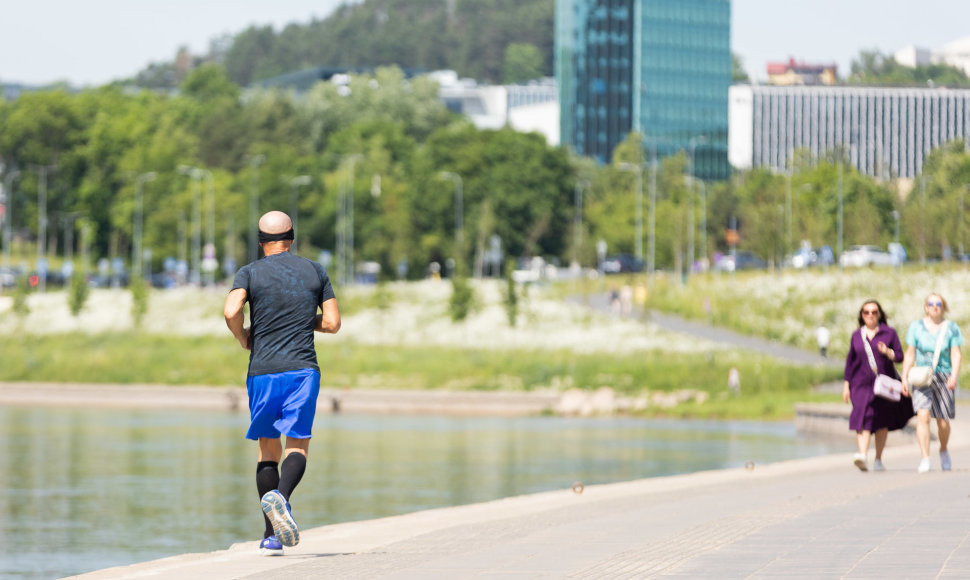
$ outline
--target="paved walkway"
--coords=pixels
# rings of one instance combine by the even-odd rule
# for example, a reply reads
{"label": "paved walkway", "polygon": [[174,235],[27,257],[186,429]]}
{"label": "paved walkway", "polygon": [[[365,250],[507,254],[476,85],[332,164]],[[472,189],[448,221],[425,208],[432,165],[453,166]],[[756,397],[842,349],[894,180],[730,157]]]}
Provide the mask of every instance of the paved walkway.
{"label": "paved walkway", "polygon": [[[699,322],[692,321],[673,315],[654,310],[648,310],[645,317],[661,328],[715,342],[725,343],[736,347],[754,351],[792,363],[807,365],[824,365],[842,368],[845,360],[823,357],[817,352],[804,350],[775,342],[742,334],[726,329]],[[596,310],[610,312],[609,294],[594,294],[583,298],[572,297],[570,301],[584,304]]]}
{"label": "paved walkway", "polygon": [[587,487],[582,493],[564,490],[367,521],[340,524],[302,531],[302,542],[279,559],[258,556],[256,542],[239,543],[222,552],[185,555],[82,575],[87,580],[154,577],[189,579],[252,578],[262,580],[290,578],[394,579],[517,578],[577,579],[714,578],[848,578],[970,578],[970,426],[954,423],[953,455],[955,472],[941,473],[934,449],[934,471],[917,475],[918,451],[915,444],[888,448],[885,454],[886,473],[861,473],[851,465],[851,453],[742,468]]}

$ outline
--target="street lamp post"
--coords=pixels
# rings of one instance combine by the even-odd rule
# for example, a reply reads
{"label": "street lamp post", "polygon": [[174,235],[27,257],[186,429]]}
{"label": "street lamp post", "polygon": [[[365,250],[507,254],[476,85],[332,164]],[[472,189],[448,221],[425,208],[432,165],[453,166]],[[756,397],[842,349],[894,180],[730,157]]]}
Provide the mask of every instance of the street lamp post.
{"label": "street lamp post", "polygon": [[[312,181],[311,177],[307,175],[303,175],[294,177],[289,180],[290,188],[290,215],[293,229],[296,237],[299,233],[298,226],[299,219],[298,214],[298,187],[302,185],[309,185]],[[294,237],[291,249],[295,254],[298,239]]]}
{"label": "street lamp post", "polygon": [[651,287],[653,286],[655,275],[655,254],[656,246],[655,239],[656,225],[655,221],[656,213],[657,183],[658,164],[656,143],[652,142],[650,146],[651,152],[651,176],[650,193],[648,235],[648,249],[649,253],[648,266],[648,271]]}
{"label": "street lamp post", "polygon": [[843,241],[843,169],[844,161],[841,159],[838,168],[838,205],[837,228],[837,252],[840,272],[843,267],[842,263]]}
{"label": "street lamp post", "polygon": [[576,183],[574,199],[575,210],[574,215],[574,238],[573,261],[578,268],[581,254],[582,236],[582,226],[583,196],[584,190],[590,186],[590,180],[581,180]]}
{"label": "street lamp post", "polygon": [[133,234],[132,275],[132,280],[140,278],[143,272],[142,253],[143,219],[143,195],[144,183],[154,180],[158,175],[154,172],[146,172],[137,176],[136,181],[136,192],[134,213]]}
{"label": "street lamp post", "polygon": [[213,285],[215,281],[215,273],[218,268],[218,262],[216,258],[215,239],[215,203],[214,180],[213,173],[209,170],[200,170],[201,174],[206,180],[206,187],[205,196],[203,204],[205,208],[206,235],[203,250],[202,269],[205,274],[205,281],[206,285]]}
{"label": "street lamp post", "polygon": [[72,275],[74,271],[74,238],[75,222],[77,218],[84,214],[84,212],[79,212],[63,212],[60,217],[64,230],[64,247],[65,265],[70,265]]}
{"label": "street lamp post", "polygon": [[189,282],[195,284],[201,284],[201,222],[202,218],[201,181],[203,174],[203,170],[192,166],[180,165],[178,169],[180,173],[191,176],[193,191],[193,200],[191,224],[191,267],[189,275]]}
{"label": "street lamp post", "polygon": [[970,184],[967,184],[960,193],[959,204],[959,210],[958,214],[959,218],[959,247],[960,259],[964,260],[964,236],[963,234],[965,217],[964,216],[964,197],[967,190],[970,189]]}
{"label": "street lamp post", "polygon": [[899,239],[900,213],[898,210],[893,210],[892,215],[894,219],[895,225],[894,237],[894,241],[897,245],[899,243]]}
{"label": "street lamp post", "polygon": [[344,160],[349,162],[348,175],[348,183],[342,194],[337,197],[337,252],[337,263],[340,270],[340,277],[344,285],[352,282],[354,277],[354,265],[353,261],[354,245],[354,171],[356,163],[364,157],[360,154],[351,154],[344,156]]}
{"label": "street lamp post", "polygon": [[701,198],[702,205],[701,226],[701,242],[702,252],[701,261],[703,269],[706,270],[708,263],[707,226],[707,196],[708,194],[706,184],[702,179],[700,182],[702,195]]}
{"label": "street lamp post", "polygon": [[626,162],[622,162],[619,166],[621,170],[635,172],[637,180],[637,187],[635,213],[636,226],[635,235],[635,255],[636,259],[642,261],[643,257],[642,240],[643,217],[642,198],[642,167],[640,163],[635,164]]}
{"label": "street lamp post", "polygon": [[258,168],[265,160],[265,155],[260,154],[249,157],[248,161],[251,171],[251,186],[249,200],[249,213],[250,217],[249,222],[249,262],[255,262],[258,258],[258,245],[257,236],[259,215],[258,214],[258,183],[259,177],[258,172]]}
{"label": "street lamp post", "polygon": [[42,293],[46,291],[47,266],[46,261],[46,242],[48,222],[47,209],[47,190],[48,176],[49,172],[55,169],[56,165],[37,166],[33,166],[33,168],[38,171],[38,232],[37,255],[38,279],[38,291]]}
{"label": "street lamp post", "polygon": [[695,217],[694,204],[695,190],[694,186],[695,178],[695,152],[697,145],[705,143],[707,139],[704,135],[690,137],[688,144],[688,162],[689,186],[688,190],[689,214],[688,245],[688,253],[689,263],[687,267],[687,272],[691,272],[695,259],[694,236],[695,238]]}
{"label": "street lamp post", "polygon": [[926,251],[925,247],[926,239],[926,203],[925,180],[925,176],[921,174],[920,177],[920,250],[921,264],[926,264]]}
{"label": "street lamp post", "polygon": [[440,171],[439,177],[452,180],[455,190],[455,234],[456,252],[460,252],[463,245],[463,220],[464,216],[463,207],[463,182],[461,177],[457,173],[448,171]]}
{"label": "street lamp post", "polygon": [[793,167],[789,167],[787,174],[786,201],[786,220],[787,230],[786,247],[785,249],[787,254],[791,254],[793,250],[792,241],[793,236],[792,231],[792,189]]}
{"label": "street lamp post", "polygon": [[13,170],[5,174],[4,183],[5,206],[3,236],[3,263],[4,267],[10,267],[10,255],[12,236],[12,229],[13,191],[12,186],[13,180],[20,176],[20,170]]}

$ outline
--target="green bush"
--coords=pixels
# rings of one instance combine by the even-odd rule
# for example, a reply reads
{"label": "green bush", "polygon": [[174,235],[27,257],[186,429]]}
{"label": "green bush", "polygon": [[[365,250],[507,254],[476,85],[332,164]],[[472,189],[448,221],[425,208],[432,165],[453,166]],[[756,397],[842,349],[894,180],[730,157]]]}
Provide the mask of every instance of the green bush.
{"label": "green bush", "polygon": [[453,290],[449,303],[449,309],[451,316],[452,322],[458,322],[467,318],[474,306],[474,292],[466,277],[457,273],[452,278],[452,286]]}
{"label": "green bush", "polygon": [[513,278],[513,274],[515,267],[515,261],[511,259],[506,260],[505,269],[506,291],[503,301],[506,311],[510,327],[515,327],[518,313],[518,297],[516,293],[516,285]]}
{"label": "green bush", "polygon": [[134,326],[139,328],[148,310],[149,302],[149,287],[141,277],[132,278],[129,288],[132,295],[131,314]]}
{"label": "green bush", "polygon": [[28,303],[28,297],[31,291],[28,278],[27,276],[22,276],[17,279],[16,289],[13,298],[12,310],[21,320],[25,319],[30,313],[30,309]]}
{"label": "green bush", "polygon": [[70,286],[68,296],[68,304],[70,312],[73,316],[77,317],[83,308],[90,294],[90,289],[85,276],[82,272],[78,271],[73,273],[70,282]]}

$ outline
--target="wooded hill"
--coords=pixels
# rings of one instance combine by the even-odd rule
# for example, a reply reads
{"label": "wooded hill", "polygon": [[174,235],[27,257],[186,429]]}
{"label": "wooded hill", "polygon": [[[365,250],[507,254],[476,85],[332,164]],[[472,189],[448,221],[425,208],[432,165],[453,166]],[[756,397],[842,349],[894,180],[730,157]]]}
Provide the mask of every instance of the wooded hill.
{"label": "wooded hill", "polygon": [[[213,42],[208,56],[196,60],[213,60],[224,64],[231,80],[241,86],[306,68],[329,66],[356,66],[371,67],[395,65],[403,69],[435,70],[452,68],[462,76],[495,83],[512,82],[553,75],[554,0],[366,0],[358,4],[345,4],[325,19],[290,25],[278,32],[271,26],[251,26],[230,38]],[[136,85],[153,88],[168,88],[178,86],[191,63],[152,64],[136,76]]]}

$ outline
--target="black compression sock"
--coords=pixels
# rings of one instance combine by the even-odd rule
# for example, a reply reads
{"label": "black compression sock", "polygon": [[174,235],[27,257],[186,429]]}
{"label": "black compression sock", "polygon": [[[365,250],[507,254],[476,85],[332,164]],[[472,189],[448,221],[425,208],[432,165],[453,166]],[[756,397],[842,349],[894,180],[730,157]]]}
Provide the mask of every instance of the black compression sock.
{"label": "black compression sock", "polygon": [[[280,476],[278,468],[278,462],[272,461],[262,461],[257,463],[257,471],[256,478],[257,488],[260,498],[267,492],[278,489],[280,482]],[[265,525],[264,538],[274,535],[274,531],[268,518],[264,515],[264,521]]]}
{"label": "black compression sock", "polygon": [[281,472],[279,484],[279,491],[288,502],[290,496],[304,475],[306,467],[306,456],[297,452],[292,452],[286,456],[281,465]]}

